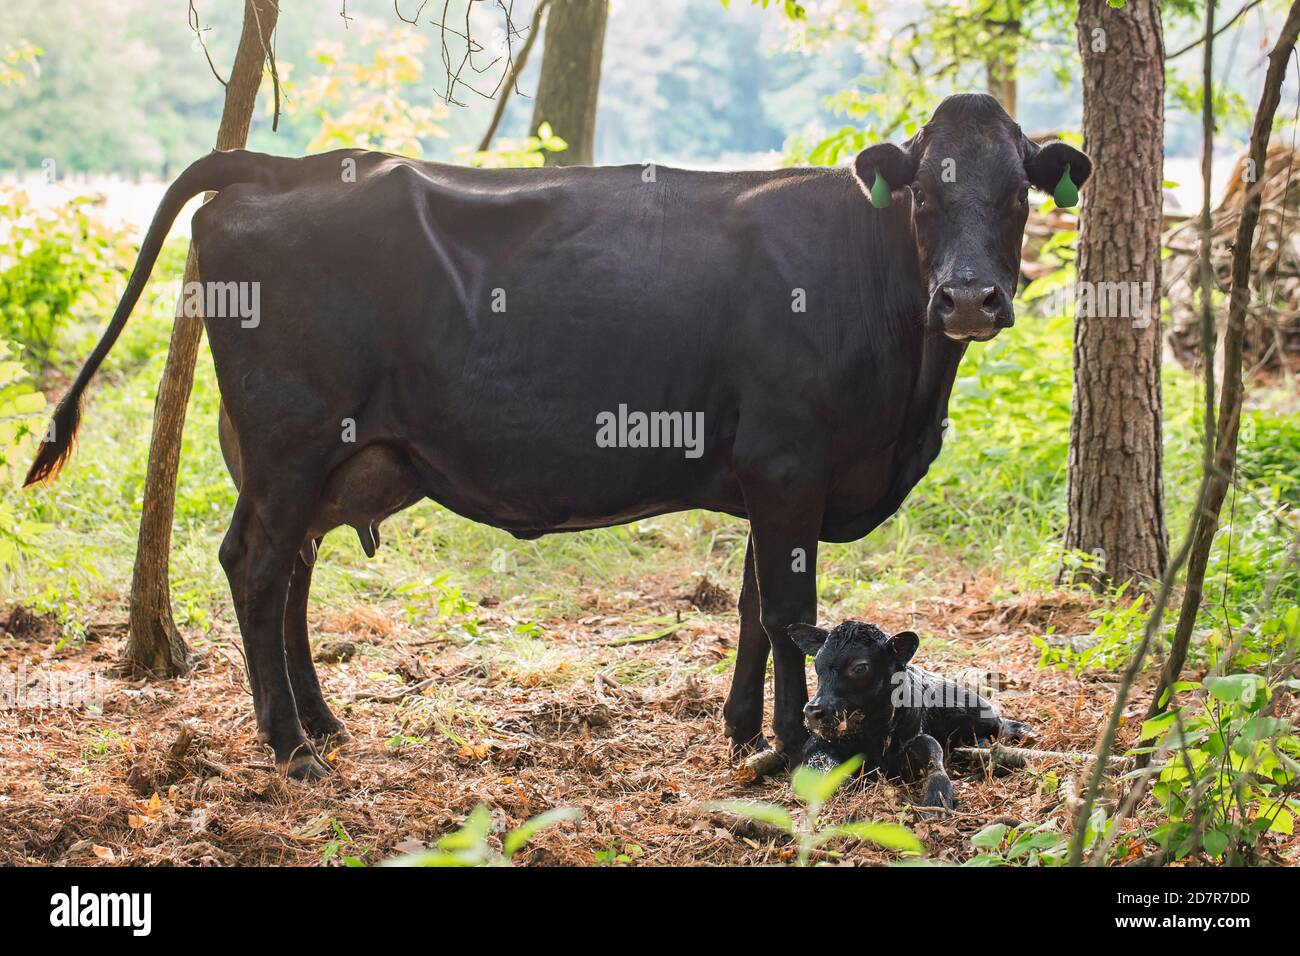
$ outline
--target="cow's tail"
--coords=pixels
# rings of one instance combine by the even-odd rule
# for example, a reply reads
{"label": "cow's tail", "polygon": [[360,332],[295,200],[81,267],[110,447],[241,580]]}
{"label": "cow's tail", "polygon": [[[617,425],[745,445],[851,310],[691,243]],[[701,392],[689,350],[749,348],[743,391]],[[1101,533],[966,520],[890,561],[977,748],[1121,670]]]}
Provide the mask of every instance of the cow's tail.
{"label": "cow's tail", "polygon": [[70,389],[58,404],[39,451],[25,479],[25,486],[48,481],[56,477],[70,455],[79,424],[83,392],[120,335],[147,282],[163,243],[176,217],[191,198],[205,191],[218,190],[239,182],[249,182],[257,179],[259,154],[237,151],[215,151],[190,165],[167,189],[147,232],[125,290],[107,329],[78,374]]}

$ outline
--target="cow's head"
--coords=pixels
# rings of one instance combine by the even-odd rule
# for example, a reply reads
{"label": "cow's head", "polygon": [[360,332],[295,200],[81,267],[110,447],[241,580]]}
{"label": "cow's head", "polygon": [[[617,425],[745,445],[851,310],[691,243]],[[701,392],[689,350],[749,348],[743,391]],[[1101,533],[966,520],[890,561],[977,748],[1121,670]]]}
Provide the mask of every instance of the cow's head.
{"label": "cow's head", "polygon": [[805,723],[809,731],[825,740],[834,741],[843,737],[882,737],[888,733],[899,676],[919,646],[919,638],[912,631],[903,631],[891,637],[875,626],[855,621],[846,621],[829,631],[812,625],[796,624],[788,628],[789,637],[807,655],[813,657],[818,680],[817,693],[804,709]]}
{"label": "cow's head", "polygon": [[962,94],[945,98],[923,129],[903,145],[879,144],[862,151],[855,160],[855,175],[873,204],[884,205],[892,192],[909,188],[918,260],[929,291],[927,323],[957,341],[986,341],[1015,322],[1011,298],[1016,291],[1023,233],[1029,209],[1029,186],[1054,192],[1067,172],[1075,188],[1083,185],[1092,171],[1087,155],[1059,141],[1041,147],[1029,140],[996,100],[985,94]]}

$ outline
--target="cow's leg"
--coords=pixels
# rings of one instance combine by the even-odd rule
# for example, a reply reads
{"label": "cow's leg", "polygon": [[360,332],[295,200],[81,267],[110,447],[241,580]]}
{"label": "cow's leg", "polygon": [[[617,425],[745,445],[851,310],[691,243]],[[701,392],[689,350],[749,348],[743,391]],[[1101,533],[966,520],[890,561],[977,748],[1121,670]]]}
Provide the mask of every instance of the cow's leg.
{"label": "cow's leg", "polygon": [[731,686],[724,709],[724,726],[733,758],[738,758],[766,748],[768,744],[761,732],[766,668],[771,644],[761,623],[759,593],[755,567],[752,537],[747,543],[739,604],[740,626],[735,666]]}
{"label": "cow's leg", "polygon": [[307,618],[307,608],[313,568],[300,556],[295,562],[289,586],[284,623],[284,636],[287,667],[300,722],[310,737],[318,739],[331,738],[342,741],[347,737],[343,723],[332,713],[324,699],[311,655]]}
{"label": "cow's leg", "polygon": [[310,501],[316,489],[288,477],[274,487],[284,489],[280,494],[258,493],[259,484],[245,482],[219,555],[229,580],[248,661],[259,739],[272,747],[277,766],[297,780],[319,779],[330,772],[304,737],[286,666],[284,624],[290,580],[310,518]]}
{"label": "cow's leg", "polygon": [[804,654],[788,636],[787,629],[793,623],[816,623],[816,559],[824,496],[821,487],[804,487],[789,479],[746,488],[746,501],[750,514],[760,606],[760,619],[770,643],[774,667],[774,728],[777,747],[789,765],[797,761],[807,736],[802,712],[808,699]]}

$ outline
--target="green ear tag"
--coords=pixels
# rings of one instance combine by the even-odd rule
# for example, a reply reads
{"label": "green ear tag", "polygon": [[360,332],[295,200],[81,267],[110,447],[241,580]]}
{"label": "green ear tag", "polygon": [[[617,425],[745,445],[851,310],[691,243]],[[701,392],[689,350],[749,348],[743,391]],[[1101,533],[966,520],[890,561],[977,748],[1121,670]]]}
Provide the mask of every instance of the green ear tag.
{"label": "green ear tag", "polygon": [[874,208],[883,208],[889,206],[891,202],[891,190],[888,184],[884,179],[879,170],[877,170],[875,179],[870,191],[870,201]]}
{"label": "green ear tag", "polygon": [[1061,208],[1071,208],[1077,205],[1079,197],[1078,190],[1069,175],[1069,165],[1067,164],[1060,179],[1056,185],[1053,193],[1053,197],[1056,205]]}

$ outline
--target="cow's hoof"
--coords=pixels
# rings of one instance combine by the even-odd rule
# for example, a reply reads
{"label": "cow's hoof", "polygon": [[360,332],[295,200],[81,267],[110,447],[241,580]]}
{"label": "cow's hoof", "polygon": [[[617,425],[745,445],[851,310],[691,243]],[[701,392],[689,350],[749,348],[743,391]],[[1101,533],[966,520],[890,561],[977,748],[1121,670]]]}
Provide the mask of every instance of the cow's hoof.
{"label": "cow's hoof", "polygon": [[806,748],[807,734],[791,740],[777,739],[774,750],[780,755],[788,770],[794,770],[801,762]]}
{"label": "cow's hoof", "polygon": [[731,737],[729,741],[729,751],[731,763],[740,763],[757,754],[770,749],[770,744],[762,732],[751,737],[743,738]]}
{"label": "cow's hoof", "polygon": [[302,717],[302,725],[308,736],[316,743],[342,744],[351,739],[343,722],[339,720],[330,713],[322,716]]}
{"label": "cow's hoof", "polygon": [[308,783],[317,781],[328,777],[332,771],[323,761],[307,748],[301,750],[280,767],[288,777],[295,780]]}

